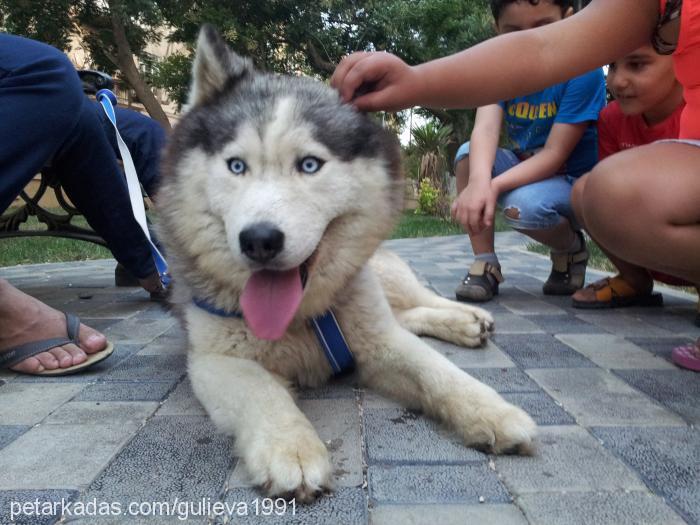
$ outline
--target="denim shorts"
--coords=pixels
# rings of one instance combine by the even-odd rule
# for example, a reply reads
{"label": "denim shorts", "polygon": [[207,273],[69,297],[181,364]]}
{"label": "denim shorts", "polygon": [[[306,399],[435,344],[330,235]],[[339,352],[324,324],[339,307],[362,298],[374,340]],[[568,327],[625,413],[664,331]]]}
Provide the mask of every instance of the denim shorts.
{"label": "denim shorts", "polygon": [[[519,219],[514,219],[503,214],[505,221],[514,229],[531,230],[549,229],[558,225],[563,217],[569,220],[574,228],[578,229],[571,203],[571,196],[572,186],[578,179],[568,175],[557,175],[544,180],[522,186],[500,194],[497,204],[503,209],[519,209]],[[522,161],[510,150],[498,148],[491,176],[496,177],[518,164]],[[460,147],[455,158],[455,164],[468,156],[470,143],[466,142]]]}

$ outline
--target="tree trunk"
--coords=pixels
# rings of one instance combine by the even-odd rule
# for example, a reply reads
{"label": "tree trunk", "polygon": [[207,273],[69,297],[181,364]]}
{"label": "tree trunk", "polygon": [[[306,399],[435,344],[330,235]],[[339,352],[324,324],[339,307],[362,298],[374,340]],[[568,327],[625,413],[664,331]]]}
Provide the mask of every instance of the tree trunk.
{"label": "tree trunk", "polygon": [[114,39],[117,49],[117,60],[119,68],[129,84],[134,90],[139,100],[144,106],[150,116],[162,124],[166,130],[171,130],[171,125],[161,105],[151,90],[142,77],[135,63],[129,42],[128,42],[124,25],[120,17],[120,10],[115,0],[109,0],[110,16]]}

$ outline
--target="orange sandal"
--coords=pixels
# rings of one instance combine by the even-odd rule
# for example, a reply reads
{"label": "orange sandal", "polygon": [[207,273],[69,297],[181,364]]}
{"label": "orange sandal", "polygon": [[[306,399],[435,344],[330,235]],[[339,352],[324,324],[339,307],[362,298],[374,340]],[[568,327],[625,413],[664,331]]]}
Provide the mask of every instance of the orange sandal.
{"label": "orange sandal", "polygon": [[573,307],[585,309],[596,309],[613,308],[631,306],[663,306],[663,298],[661,294],[657,292],[645,293],[641,294],[636,290],[626,281],[618,275],[611,278],[609,277],[595,282],[587,286],[582,290],[594,290],[595,300],[589,300],[572,299]]}

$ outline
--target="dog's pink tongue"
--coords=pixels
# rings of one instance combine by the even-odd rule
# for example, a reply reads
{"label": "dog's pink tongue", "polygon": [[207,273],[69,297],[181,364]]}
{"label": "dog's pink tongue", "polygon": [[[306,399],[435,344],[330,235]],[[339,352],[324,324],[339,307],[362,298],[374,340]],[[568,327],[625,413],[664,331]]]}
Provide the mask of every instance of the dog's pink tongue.
{"label": "dog's pink tongue", "polygon": [[298,267],[291,270],[283,271],[275,271],[263,270],[253,273],[247,282],[241,296],[240,303],[246,322],[256,337],[267,340],[278,340],[284,335],[300,304],[303,292],[299,269]]}

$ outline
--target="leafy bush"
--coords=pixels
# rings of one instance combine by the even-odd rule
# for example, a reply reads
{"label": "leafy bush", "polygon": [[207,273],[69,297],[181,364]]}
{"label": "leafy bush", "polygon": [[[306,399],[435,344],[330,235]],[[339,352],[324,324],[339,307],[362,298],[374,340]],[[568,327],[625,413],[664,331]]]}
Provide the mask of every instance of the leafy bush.
{"label": "leafy bush", "polygon": [[418,196],[418,205],[415,211],[416,214],[431,215],[439,215],[440,210],[441,194],[439,189],[434,186],[428,178],[423,178],[420,182]]}

